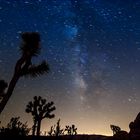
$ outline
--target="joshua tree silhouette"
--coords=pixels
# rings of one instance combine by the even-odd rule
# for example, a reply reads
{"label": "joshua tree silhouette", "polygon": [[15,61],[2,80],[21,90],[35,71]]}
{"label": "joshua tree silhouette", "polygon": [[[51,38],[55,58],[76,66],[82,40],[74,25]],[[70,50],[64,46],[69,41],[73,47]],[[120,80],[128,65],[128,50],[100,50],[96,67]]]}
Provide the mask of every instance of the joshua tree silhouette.
{"label": "joshua tree silhouette", "polygon": [[34,135],[38,135],[39,137],[40,133],[41,126],[41,122],[44,118],[48,118],[50,119],[55,117],[55,115],[53,114],[49,114],[52,112],[56,109],[53,102],[46,103],[46,99],[41,98],[43,97],[37,96],[39,97],[35,96],[34,99],[33,103],[31,100],[26,107],[26,111],[27,113],[31,113],[32,114],[34,123],[33,128],[32,134]]}
{"label": "joshua tree silhouette", "polygon": [[77,127],[76,129],[75,125],[69,126],[68,124],[65,129],[65,133],[66,131],[68,135],[77,135]]}
{"label": "joshua tree silhouette", "polygon": [[[0,108],[0,113],[2,112],[4,108],[12,94],[15,87],[20,77],[24,76],[28,76],[29,75],[33,77],[39,76],[49,71],[49,67],[48,64],[44,61],[43,61],[38,65],[33,65],[31,61],[34,56],[38,56],[40,52],[40,35],[38,33],[34,32],[26,32],[21,35],[22,39],[22,43],[20,48],[21,52],[21,56],[19,60],[17,61],[15,66],[14,73],[8,87],[6,92],[3,94],[1,93],[1,97]],[[2,92],[6,89],[7,85],[5,81],[3,80],[1,80],[0,83],[0,93],[1,91]]]}

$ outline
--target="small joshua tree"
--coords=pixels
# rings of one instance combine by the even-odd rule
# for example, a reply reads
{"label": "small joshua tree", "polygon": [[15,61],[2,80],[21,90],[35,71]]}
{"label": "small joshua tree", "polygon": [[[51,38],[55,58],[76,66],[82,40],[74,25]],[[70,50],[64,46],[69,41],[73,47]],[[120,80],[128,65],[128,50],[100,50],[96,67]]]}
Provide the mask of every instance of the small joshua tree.
{"label": "small joshua tree", "polygon": [[55,117],[55,115],[50,113],[52,112],[56,109],[53,102],[51,102],[47,103],[46,100],[47,99],[44,99],[40,96],[37,97],[36,95],[34,98],[34,101],[30,101],[26,107],[26,111],[27,113],[31,113],[32,114],[34,123],[33,128],[32,134],[35,135],[35,134],[39,136],[40,134],[41,125],[41,121],[46,118],[49,118],[50,119]]}
{"label": "small joshua tree", "polygon": [[75,125],[69,126],[67,125],[65,129],[65,132],[67,132],[67,135],[77,135],[77,127],[76,129]]}
{"label": "small joshua tree", "polygon": [[110,126],[111,130],[113,131],[113,135],[114,135],[121,131],[121,128],[119,126],[111,125]]}

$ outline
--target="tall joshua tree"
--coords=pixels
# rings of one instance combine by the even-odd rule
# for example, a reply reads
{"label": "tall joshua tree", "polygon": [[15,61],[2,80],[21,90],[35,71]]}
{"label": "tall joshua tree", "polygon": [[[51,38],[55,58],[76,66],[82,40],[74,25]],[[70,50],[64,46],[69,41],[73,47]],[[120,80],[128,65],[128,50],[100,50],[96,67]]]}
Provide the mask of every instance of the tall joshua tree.
{"label": "tall joshua tree", "polygon": [[38,33],[34,32],[26,32],[22,34],[21,33],[22,41],[20,49],[21,51],[21,56],[17,61],[15,66],[14,73],[10,82],[9,85],[3,80],[0,81],[0,92],[4,92],[6,89],[7,87],[7,92],[6,90],[5,94],[1,93],[0,111],[0,113],[2,112],[4,108],[12,94],[15,87],[20,77],[24,76],[28,76],[29,75],[33,77],[39,76],[49,71],[49,67],[47,63],[44,61],[37,65],[33,65],[32,63],[32,59],[34,56],[38,56],[40,52],[40,35]]}
{"label": "tall joshua tree", "polygon": [[50,119],[55,117],[55,115],[50,113],[52,112],[56,109],[53,102],[48,102],[47,104],[46,100],[39,96],[37,97],[36,95],[34,98],[34,101],[30,101],[26,107],[26,111],[27,113],[31,113],[32,114],[34,123],[33,128],[32,134],[34,135],[38,135],[39,137],[40,133],[41,125],[41,121],[46,118],[49,118]]}

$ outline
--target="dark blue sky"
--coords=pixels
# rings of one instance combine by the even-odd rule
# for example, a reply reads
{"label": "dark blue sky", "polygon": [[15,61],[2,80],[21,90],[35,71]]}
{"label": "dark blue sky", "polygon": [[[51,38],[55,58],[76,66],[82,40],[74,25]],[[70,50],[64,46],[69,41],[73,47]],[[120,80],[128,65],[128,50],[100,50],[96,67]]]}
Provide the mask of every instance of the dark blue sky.
{"label": "dark blue sky", "polygon": [[1,0],[0,3],[0,79],[10,80],[14,67],[15,62],[19,57],[19,47],[21,39],[20,37],[20,33],[28,31],[36,31],[40,33],[41,39],[42,52],[38,59],[35,57],[34,62],[36,63],[43,59],[46,59],[50,65],[51,72],[47,75],[34,79],[21,79],[16,88],[0,119],[4,123],[9,120],[12,116],[21,116],[22,119],[30,121],[31,117],[24,112],[26,104],[36,95],[40,95],[50,101],[54,101],[56,105],[56,119],[43,123],[42,127],[42,131],[44,131],[60,117],[62,121],[62,125],[75,123],[80,133],[95,133],[110,134],[111,132],[109,126],[111,124],[121,125],[119,126],[128,131],[128,125],[130,121],[134,119],[136,115],[140,110],[140,93],[139,95],[140,87],[139,85],[140,81],[140,19],[140,0],[118,0],[114,1],[110,0]]}

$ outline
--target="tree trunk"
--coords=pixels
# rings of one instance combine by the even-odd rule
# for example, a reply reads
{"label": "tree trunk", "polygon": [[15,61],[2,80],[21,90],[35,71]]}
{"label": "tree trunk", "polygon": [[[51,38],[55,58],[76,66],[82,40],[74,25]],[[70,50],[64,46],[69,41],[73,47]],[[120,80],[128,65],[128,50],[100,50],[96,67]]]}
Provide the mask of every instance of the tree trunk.
{"label": "tree trunk", "polygon": [[36,132],[36,128],[37,122],[35,119],[34,122],[32,129],[32,135],[35,136]]}
{"label": "tree trunk", "polygon": [[15,68],[14,74],[11,81],[10,82],[9,87],[8,85],[8,89],[0,104],[0,115],[4,109],[4,108],[6,105],[8,101],[12,94],[17,82],[18,82],[18,81],[20,77],[21,68],[26,59],[27,58],[23,55],[17,62]]}
{"label": "tree trunk", "polygon": [[40,136],[40,132],[41,124],[41,120],[38,121],[37,130],[37,136]]}
{"label": "tree trunk", "polygon": [[9,85],[9,87],[6,94],[5,95],[2,100],[0,104],[0,114],[1,114],[8,101],[12,94],[15,86],[20,76],[16,75],[12,78],[12,79]]}

